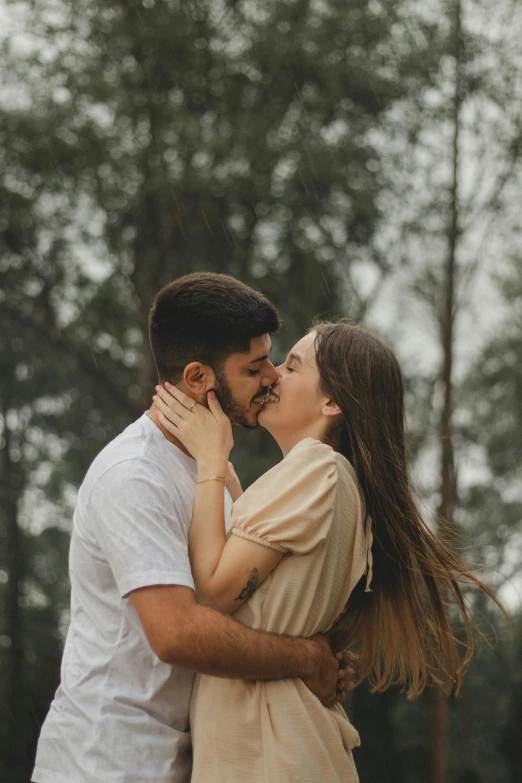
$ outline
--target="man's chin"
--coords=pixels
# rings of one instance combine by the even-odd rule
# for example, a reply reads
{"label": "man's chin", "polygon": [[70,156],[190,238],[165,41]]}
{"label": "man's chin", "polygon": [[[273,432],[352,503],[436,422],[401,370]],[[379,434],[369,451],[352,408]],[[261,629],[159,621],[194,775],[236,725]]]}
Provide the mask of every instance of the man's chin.
{"label": "man's chin", "polygon": [[[252,430],[256,429],[259,425],[258,416],[262,408],[258,410],[253,410],[251,409],[236,417],[233,422],[233,426],[239,426],[248,429]],[[256,409],[259,404],[255,404]]]}
{"label": "man's chin", "polygon": [[241,419],[237,421],[237,426],[240,426],[246,429],[255,430],[259,425],[257,417],[257,414],[250,414],[247,416],[241,417]]}

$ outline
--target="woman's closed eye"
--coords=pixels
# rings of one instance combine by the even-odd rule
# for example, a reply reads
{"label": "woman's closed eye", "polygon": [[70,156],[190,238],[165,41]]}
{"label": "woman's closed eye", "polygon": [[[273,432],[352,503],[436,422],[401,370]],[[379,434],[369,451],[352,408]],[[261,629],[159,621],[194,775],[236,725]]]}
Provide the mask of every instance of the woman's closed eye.
{"label": "woman's closed eye", "polygon": [[295,368],[291,366],[287,366],[285,369],[289,372],[294,372],[295,370]]}

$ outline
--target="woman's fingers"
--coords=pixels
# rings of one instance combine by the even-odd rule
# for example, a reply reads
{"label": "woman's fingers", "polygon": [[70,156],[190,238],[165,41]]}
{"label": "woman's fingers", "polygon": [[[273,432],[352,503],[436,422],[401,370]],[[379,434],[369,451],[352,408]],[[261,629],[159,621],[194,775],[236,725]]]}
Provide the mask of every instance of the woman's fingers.
{"label": "woman's fingers", "polygon": [[[156,391],[164,405],[163,411],[169,418],[169,411],[175,414],[184,421],[188,421],[188,413],[195,413],[194,409],[197,405],[200,410],[200,415],[208,415],[204,406],[199,406],[195,400],[171,384],[168,384],[169,390],[161,386],[156,386]],[[218,421],[220,418],[226,418],[214,391],[208,393],[209,410]]]}
{"label": "woman's fingers", "polygon": [[169,382],[165,382],[164,386],[167,391],[173,398],[177,400],[179,404],[188,409],[195,403],[194,399]]}
{"label": "woman's fingers", "polygon": [[[181,404],[176,401],[174,405],[172,396],[168,402],[165,401],[163,396],[159,393],[153,397],[153,399],[157,407],[167,419],[177,426],[182,422],[187,415],[186,411]],[[184,416],[181,412],[181,408],[184,412]]]}
{"label": "woman's fingers", "polygon": [[159,414],[163,414],[160,423],[167,421],[175,428],[165,427],[169,432],[182,442],[196,461],[206,459],[210,454],[228,457],[233,445],[232,431],[230,422],[223,412],[215,394],[208,394],[209,409],[203,404],[199,404],[192,398],[182,392],[171,384],[170,391],[160,386],[156,387],[157,394],[153,398]]}
{"label": "woman's fingers", "polygon": [[[180,400],[177,394],[178,390],[176,388],[176,392],[168,392],[165,388],[160,385],[155,387],[158,396],[167,408],[174,413],[178,415],[178,417],[183,418],[187,415],[188,410]],[[193,404],[195,400],[191,400],[191,404]]]}
{"label": "woman's fingers", "polygon": [[154,396],[153,400],[158,410],[158,414],[160,414],[164,419],[168,421],[177,428],[184,421],[181,417],[167,405],[163,402],[159,396]]}
{"label": "woman's fingers", "polygon": [[207,394],[209,409],[212,413],[216,419],[222,423],[224,419],[228,420],[225,413],[224,413],[216,394],[215,390],[210,390]]}
{"label": "woman's fingers", "polygon": [[[187,414],[193,411],[197,403],[193,398],[187,395],[176,387],[171,384],[166,384],[167,389],[159,385],[155,387],[158,396],[163,404],[163,407],[158,406],[167,417],[172,419],[169,415],[171,411],[181,419],[186,420]],[[207,394],[209,409],[215,419],[222,423],[227,418],[222,409],[215,391],[211,390]]]}
{"label": "woman's fingers", "polygon": [[[158,401],[156,398],[155,402],[158,407],[158,413],[157,411],[158,418],[162,426],[169,432],[177,437],[178,431],[179,433],[179,429],[159,408]],[[170,412],[171,417],[173,412]]]}
{"label": "woman's fingers", "polygon": [[161,411],[158,411],[158,418],[162,426],[173,435],[177,437],[178,429]]}

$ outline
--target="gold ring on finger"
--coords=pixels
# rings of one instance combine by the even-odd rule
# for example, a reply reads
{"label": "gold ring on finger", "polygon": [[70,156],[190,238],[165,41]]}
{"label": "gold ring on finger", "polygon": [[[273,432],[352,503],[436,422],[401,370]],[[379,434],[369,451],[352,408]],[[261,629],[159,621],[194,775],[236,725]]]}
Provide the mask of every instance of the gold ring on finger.
{"label": "gold ring on finger", "polygon": [[197,403],[198,402],[195,402],[190,406],[189,411],[190,413]]}

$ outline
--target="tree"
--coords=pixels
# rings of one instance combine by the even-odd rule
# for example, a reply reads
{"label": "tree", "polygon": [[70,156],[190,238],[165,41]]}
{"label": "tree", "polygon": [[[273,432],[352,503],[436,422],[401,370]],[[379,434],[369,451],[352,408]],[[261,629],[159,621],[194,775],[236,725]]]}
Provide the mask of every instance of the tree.
{"label": "tree", "polygon": [[[1,487],[4,500],[1,598],[8,609],[2,630],[5,697],[12,713],[0,741],[6,750],[4,766],[13,781],[26,780],[37,729],[29,709],[34,704],[39,722],[45,710],[37,692],[48,698],[57,680],[58,656],[66,602],[65,556],[68,522],[75,491],[94,453],[147,405],[154,375],[145,337],[147,314],[154,291],[178,274],[204,269],[231,273],[262,288],[283,309],[286,342],[301,334],[316,313],[365,305],[355,282],[350,286],[350,252],[367,245],[378,216],[379,164],[368,133],[401,90],[397,74],[405,62],[396,55],[385,69],[383,48],[393,49],[394,4],[345,8],[340,2],[316,11],[306,2],[245,7],[235,4],[127,3],[34,4],[24,32],[32,47],[29,56],[18,57],[12,41],[3,50],[11,89],[21,100],[6,108],[0,145],[8,163],[2,174],[2,222],[4,229],[0,273],[3,366],[8,380],[2,384],[0,415],[3,431]],[[248,478],[264,467],[265,442],[257,462]],[[377,258],[373,263],[379,275],[388,272]]]}
{"label": "tree", "polygon": [[[37,728],[29,713],[32,701],[40,721],[57,678],[59,650],[67,600],[65,549],[75,491],[96,451],[147,406],[155,377],[145,335],[150,298],[162,284],[182,273],[204,269],[230,273],[263,290],[281,309],[285,328],[274,341],[276,357],[307,328],[315,314],[334,311],[372,320],[390,291],[390,280],[413,282],[414,296],[429,308],[438,346],[449,309],[443,310],[443,259],[450,260],[452,220],[455,216],[457,360],[472,279],[479,280],[490,237],[510,236],[520,139],[516,100],[518,62],[511,49],[517,27],[508,0],[502,6],[502,32],[489,22],[499,18],[498,4],[464,5],[460,54],[455,51],[455,5],[355,1],[254,3],[161,0],[55,3],[39,0],[24,20],[30,54],[4,50],[10,99],[4,102],[0,149],[8,163],[1,174],[0,217],[4,231],[0,265],[2,388],[0,394],[3,469],[0,484],[6,510],[1,520],[0,599],[7,606],[0,633],[0,666],[11,666],[12,676],[2,678],[12,718],[0,731],[0,744],[11,748],[10,779],[25,782]],[[412,745],[407,728],[427,719],[427,704],[407,705],[393,693],[380,700],[355,695],[356,720],[378,727],[383,746],[393,734],[411,782],[425,779],[422,737]],[[407,367],[407,391],[413,450],[422,459],[433,446],[433,419],[439,412],[440,372]],[[259,432],[238,441],[235,457],[248,483],[278,457]],[[474,510],[466,495],[457,517],[468,527],[487,511]],[[473,186],[454,181],[471,160],[481,160]],[[460,423],[466,403],[457,372],[454,406]],[[361,779],[371,771],[390,773],[367,755],[362,758]],[[477,225],[493,226],[483,243],[477,239]],[[461,429],[457,428],[456,464],[461,456]],[[485,485],[476,505],[492,498]],[[398,316],[408,329],[408,304]]]}
{"label": "tree", "polygon": [[[432,474],[424,477],[439,515],[449,523],[453,537],[463,537],[459,525],[465,514],[458,499],[456,466],[468,456],[454,433],[456,420],[470,415],[461,385],[465,341],[469,334],[469,325],[479,306],[473,294],[494,273],[497,255],[508,252],[509,241],[516,241],[516,221],[510,208],[511,189],[520,189],[520,146],[522,123],[515,81],[520,75],[515,49],[520,23],[519,8],[509,1],[497,8],[498,23],[489,27],[489,3],[469,4],[454,0],[430,6],[426,13],[439,13],[437,48],[439,59],[430,84],[417,95],[394,107],[395,132],[383,131],[382,144],[390,143],[384,164],[392,170],[388,176],[389,190],[384,192],[385,214],[381,229],[376,233],[376,245],[402,268],[397,278],[399,328],[394,331],[407,343],[412,326],[425,336],[419,344],[422,360],[432,345],[437,361],[427,368],[410,365],[410,387],[434,391],[425,398],[424,426],[418,428],[414,445]],[[449,764],[450,704],[435,691],[431,757],[432,781],[447,781],[451,768],[466,765],[464,745],[461,760]],[[440,471],[433,469],[437,451],[440,455]],[[430,328],[419,328],[421,312]],[[370,314],[378,321],[378,301]],[[488,541],[496,541],[490,527]],[[408,317],[408,310],[414,308],[414,317]]]}

